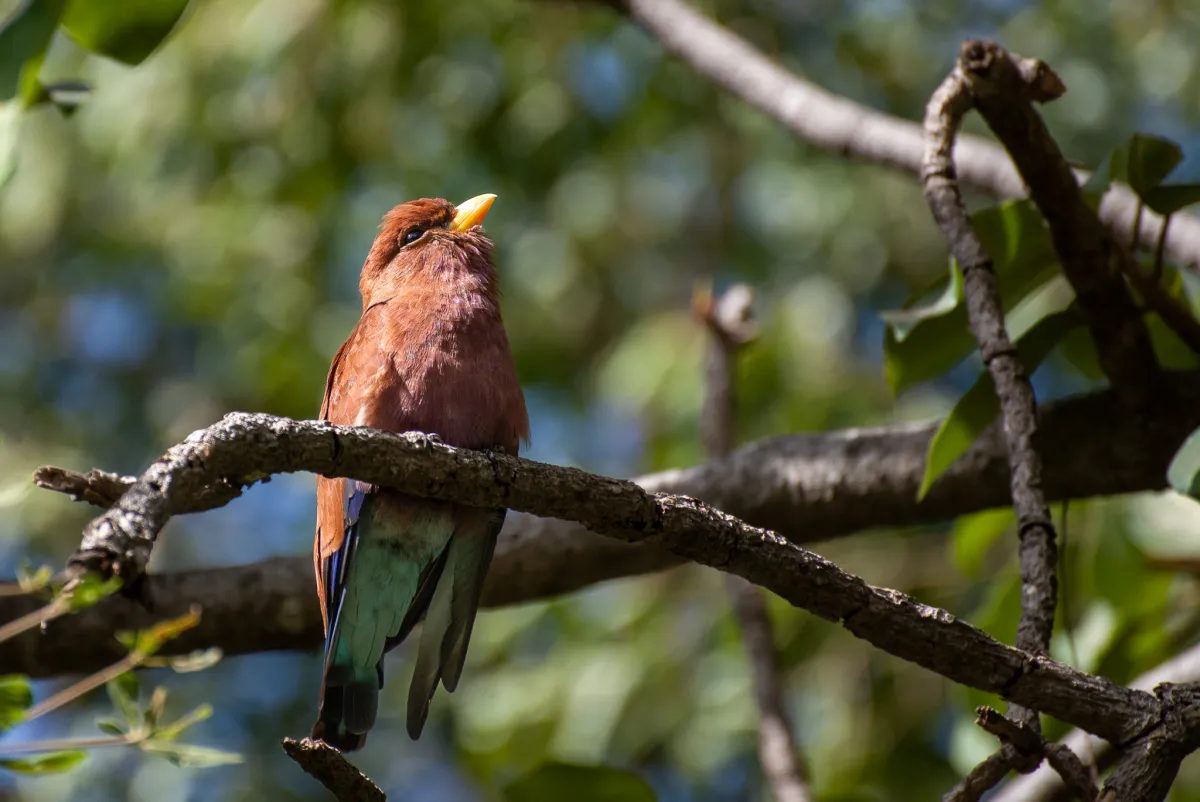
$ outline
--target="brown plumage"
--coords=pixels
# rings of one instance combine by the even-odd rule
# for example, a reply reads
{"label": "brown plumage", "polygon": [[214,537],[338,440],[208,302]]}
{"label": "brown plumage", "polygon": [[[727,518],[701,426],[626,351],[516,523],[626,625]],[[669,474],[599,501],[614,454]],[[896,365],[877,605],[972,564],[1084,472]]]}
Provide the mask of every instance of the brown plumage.
{"label": "brown plumage", "polygon": [[[477,224],[487,212],[492,196],[481,196],[457,208],[445,200],[422,199],[399,205],[386,215],[360,275],[363,317],[332,360],[320,416],[336,424],[361,425],[401,432],[412,430],[434,433],[451,445],[472,448],[502,448],[513,455],[530,431],[527,412],[501,318],[491,241]],[[431,605],[444,599],[425,627],[409,702],[409,732],[417,738],[438,679],[452,691],[461,670],[480,590],[504,513],[441,503],[341,479],[318,478],[317,530],[313,549],[318,591],[326,627],[326,675],[321,714],[312,734],[346,750],[360,747],[374,718],[374,689],[366,688],[368,667],[382,683],[382,651],[401,641]],[[354,608],[337,617],[347,597]],[[370,549],[370,564],[354,560]],[[446,631],[430,634],[431,624]]]}

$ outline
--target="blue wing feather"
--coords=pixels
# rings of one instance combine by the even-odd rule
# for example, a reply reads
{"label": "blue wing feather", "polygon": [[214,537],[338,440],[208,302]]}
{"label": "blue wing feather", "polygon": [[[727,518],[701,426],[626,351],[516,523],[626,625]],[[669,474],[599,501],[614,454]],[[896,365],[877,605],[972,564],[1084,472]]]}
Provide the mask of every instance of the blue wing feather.
{"label": "blue wing feather", "polygon": [[346,493],[343,522],[345,528],[341,547],[324,560],[326,612],[328,627],[325,649],[325,664],[328,669],[337,638],[339,620],[346,592],[350,564],[358,543],[359,520],[363,504],[372,486],[354,479],[346,482]]}

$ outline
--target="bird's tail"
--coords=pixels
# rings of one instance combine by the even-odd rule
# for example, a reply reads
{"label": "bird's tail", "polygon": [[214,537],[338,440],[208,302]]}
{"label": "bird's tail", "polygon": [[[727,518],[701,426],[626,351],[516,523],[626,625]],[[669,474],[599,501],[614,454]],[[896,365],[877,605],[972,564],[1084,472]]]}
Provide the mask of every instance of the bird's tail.
{"label": "bird's tail", "polygon": [[449,693],[454,691],[462,674],[468,644],[479,604],[485,577],[493,555],[496,541],[495,533],[489,531],[478,537],[459,531],[451,539],[444,556],[445,564],[428,605],[419,642],[417,660],[409,690],[406,722],[408,734],[415,740],[419,737],[427,717],[429,706],[439,680]]}
{"label": "bird's tail", "polygon": [[364,747],[367,733],[374,724],[377,710],[379,691],[382,686],[382,664],[372,672],[356,672],[348,666],[326,665],[317,723],[312,727],[311,738],[321,740],[343,752],[353,751]]}
{"label": "bird's tail", "polygon": [[[410,629],[415,623],[413,604],[422,572],[416,561],[400,558],[387,542],[366,539],[358,542],[348,554],[351,558],[340,581],[335,583],[330,597],[336,600],[330,611],[321,702],[317,721],[312,730],[312,738],[322,740],[342,751],[351,751],[362,747],[375,721],[380,690],[383,685],[382,663],[387,641],[405,626]],[[338,577],[337,564],[326,569],[330,576]]]}

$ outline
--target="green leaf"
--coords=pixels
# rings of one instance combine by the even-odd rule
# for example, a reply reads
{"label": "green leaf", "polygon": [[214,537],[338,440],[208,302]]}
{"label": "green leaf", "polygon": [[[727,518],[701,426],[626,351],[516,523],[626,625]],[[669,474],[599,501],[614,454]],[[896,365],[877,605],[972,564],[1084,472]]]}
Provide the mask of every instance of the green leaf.
{"label": "green leaf", "polygon": [[119,590],[122,584],[120,577],[104,579],[95,574],[85,574],[72,590],[70,598],[70,610],[76,612],[93,606]]}
{"label": "green leaf", "polygon": [[[889,324],[884,341],[885,374],[894,395],[909,387],[944,374],[973,352],[977,346],[969,330],[960,270],[952,262],[948,281],[940,297],[930,305],[880,313]],[[1036,289],[1057,275],[1057,264],[1047,228],[1032,201],[1012,201],[972,214],[972,222],[995,267],[1002,301],[1006,310],[1010,310]]]}
{"label": "green leaf", "polygon": [[33,96],[31,92],[36,83],[36,76],[47,48],[57,27],[65,5],[65,0],[24,0],[15,12],[0,29],[0,101],[9,100],[19,95],[26,100]]}
{"label": "green leaf", "polygon": [[198,606],[193,605],[189,612],[176,618],[162,621],[147,629],[137,631],[131,638],[128,633],[118,633],[118,637],[134,652],[138,653],[144,657],[151,655],[158,651],[164,643],[195,627],[200,622],[201,612]]}
{"label": "green leaf", "polygon": [[[963,395],[938,429],[931,441],[927,456],[925,474],[918,495],[919,500],[925,496],[934,483],[970,446],[975,440],[998,416],[1000,408],[990,373],[984,371],[969,390]],[[1061,312],[1048,315],[1037,322],[1016,343],[1017,351],[1026,370],[1031,374],[1058,342],[1072,329],[1083,323],[1073,306]]]}
{"label": "green leaf", "polygon": [[166,741],[172,741],[188,728],[211,717],[213,713],[212,705],[206,703],[199,706],[192,711],[171,724],[157,729],[154,733],[155,740]]}
{"label": "green leaf", "polygon": [[17,570],[17,582],[23,593],[31,594],[48,586],[53,576],[53,570],[51,566],[44,564],[32,571],[27,561],[23,561]]}
{"label": "green leaf", "polygon": [[96,720],[96,726],[103,732],[110,735],[121,736],[125,736],[128,732],[128,728],[118,720],[110,717],[101,717]]}
{"label": "green leaf", "polygon": [[1162,368],[1173,371],[1191,371],[1200,368],[1200,356],[1178,336],[1172,328],[1165,323],[1157,313],[1152,313],[1145,316],[1145,320],[1150,336],[1152,346]]}
{"label": "green leaf", "polygon": [[207,747],[176,743],[168,741],[150,740],[140,744],[140,748],[146,752],[162,756],[175,765],[182,767],[199,768],[242,763],[244,759],[243,755]]}
{"label": "green leaf", "polygon": [[153,691],[149,702],[145,707],[143,711],[143,721],[147,730],[151,732],[156,728],[164,710],[167,697],[167,689],[163,686],[158,686]]}
{"label": "green leaf", "polygon": [[1045,281],[1046,262],[1055,258],[1048,228],[1033,201],[1023,200],[1007,202],[983,209],[971,215],[971,220],[981,241],[994,263],[1006,309],[1010,307]]}
{"label": "green leaf", "polygon": [[24,717],[24,713],[33,704],[33,694],[31,685],[28,677],[21,675],[6,675],[0,677],[0,733],[19,723]]}
{"label": "green leaf", "polygon": [[1114,149],[1109,154],[1097,167],[1082,188],[1085,199],[1094,210],[1098,207],[1100,200],[1114,181],[1127,182],[1128,150],[1123,146]]}
{"label": "green leaf", "polygon": [[893,394],[898,394],[908,387],[936,377],[970,354],[974,344],[967,331],[965,342],[962,335],[966,332],[967,321],[962,292],[962,275],[956,264],[951,260],[949,278],[941,296],[930,305],[881,312],[880,316],[889,324],[885,332],[885,375]]}
{"label": "green leaf", "polygon": [[150,55],[175,27],[188,5],[188,0],[122,0],[118,11],[112,5],[96,0],[71,0],[63,17],[63,26],[75,41],[88,50],[108,56],[131,65],[138,64]]}
{"label": "green leaf", "polygon": [[45,774],[65,771],[72,768],[86,758],[86,752],[79,750],[70,750],[23,758],[0,758],[0,767],[22,774]]}
{"label": "green leaf", "polygon": [[987,553],[1000,537],[1016,523],[1015,513],[1011,507],[1005,507],[962,517],[954,525],[951,541],[954,562],[964,574],[971,577],[979,576]]}
{"label": "green leaf", "polygon": [[1146,206],[1163,215],[1173,214],[1186,207],[1200,202],[1200,182],[1189,184],[1170,184],[1157,186],[1147,191],[1143,196]]}
{"label": "green leaf", "polygon": [[1200,500],[1200,429],[1197,429],[1187,438],[1175,455],[1168,469],[1167,477],[1172,488],[1178,492]]}
{"label": "green leaf", "polygon": [[891,326],[898,342],[902,342],[910,335],[917,324],[942,316],[954,310],[963,301],[962,282],[962,273],[951,260],[949,278],[941,296],[931,304],[919,307],[909,307],[898,310],[887,310],[879,313],[881,318]]}
{"label": "green leaf", "polygon": [[635,773],[605,766],[589,766],[555,762],[549,762],[541,765],[514,781],[503,790],[504,802],[555,802],[566,798],[580,802],[654,802],[656,796],[651,786]]}
{"label": "green leaf", "polygon": [[1085,329],[1075,329],[1068,333],[1062,342],[1061,353],[1068,363],[1087,378],[1096,381],[1105,381],[1106,376],[1099,364],[1098,353],[1095,348],[1095,344],[1089,331]]}
{"label": "green leaf", "polygon": [[131,729],[140,726],[141,720],[141,712],[137,700],[140,692],[138,679],[134,671],[127,671],[109,681],[106,685],[106,689],[115,708],[124,716]]}
{"label": "green leaf", "polygon": [[1128,183],[1137,195],[1145,200],[1147,192],[1160,184],[1183,159],[1182,149],[1175,143],[1166,139],[1136,132],[1131,138],[1128,145]]}

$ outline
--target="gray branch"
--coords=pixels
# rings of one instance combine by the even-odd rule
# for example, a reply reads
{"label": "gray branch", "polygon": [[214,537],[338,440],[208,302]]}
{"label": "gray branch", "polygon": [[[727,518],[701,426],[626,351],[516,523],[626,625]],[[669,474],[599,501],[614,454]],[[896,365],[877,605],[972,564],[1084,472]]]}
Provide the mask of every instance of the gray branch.
{"label": "gray branch", "polygon": [[[924,146],[920,124],[888,115],[832,93],[780,65],[739,36],[679,0],[606,0],[606,4],[625,14],[649,31],[666,49],[715,84],[784,125],[797,136],[814,145],[861,162],[880,165],[919,176]],[[996,197],[1017,198],[1026,196],[1025,187],[1004,150],[988,140],[977,137],[960,137],[955,153],[961,183]],[[1146,211],[1140,229],[1134,229],[1139,200],[1127,186],[1114,184],[1101,203],[1100,216],[1121,242],[1128,244],[1137,230],[1141,248],[1155,249],[1164,222],[1161,217]],[[1167,259],[1182,266],[1200,269],[1200,217],[1178,213],[1172,217],[1165,247]],[[1081,183],[1088,179],[1086,171],[1075,171]]]}

